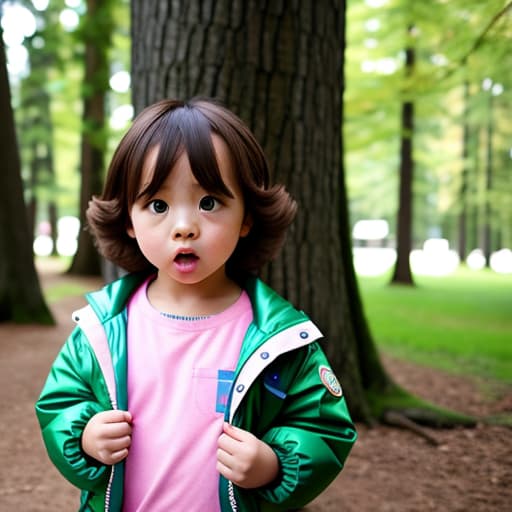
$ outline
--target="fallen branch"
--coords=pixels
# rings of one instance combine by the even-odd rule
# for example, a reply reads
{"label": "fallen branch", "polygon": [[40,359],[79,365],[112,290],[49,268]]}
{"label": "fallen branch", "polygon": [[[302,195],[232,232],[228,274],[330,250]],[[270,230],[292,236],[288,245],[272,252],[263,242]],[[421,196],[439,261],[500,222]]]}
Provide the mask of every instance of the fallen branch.
{"label": "fallen branch", "polygon": [[408,430],[418,435],[426,440],[430,444],[434,446],[438,446],[441,444],[439,440],[425,429],[413,421],[403,414],[396,411],[386,411],[383,415],[382,421],[390,426],[399,427]]}

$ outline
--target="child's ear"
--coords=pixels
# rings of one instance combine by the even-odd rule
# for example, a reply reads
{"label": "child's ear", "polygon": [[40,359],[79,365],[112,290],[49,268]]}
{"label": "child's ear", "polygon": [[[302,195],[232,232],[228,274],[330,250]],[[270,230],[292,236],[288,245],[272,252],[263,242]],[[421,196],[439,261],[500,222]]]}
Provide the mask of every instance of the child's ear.
{"label": "child's ear", "polygon": [[249,233],[253,225],[253,220],[251,215],[250,214],[246,214],[246,215],[240,229],[240,237],[246,237]]}
{"label": "child's ear", "polygon": [[135,233],[132,225],[131,224],[127,227],[126,231],[128,235],[132,238],[135,238]]}

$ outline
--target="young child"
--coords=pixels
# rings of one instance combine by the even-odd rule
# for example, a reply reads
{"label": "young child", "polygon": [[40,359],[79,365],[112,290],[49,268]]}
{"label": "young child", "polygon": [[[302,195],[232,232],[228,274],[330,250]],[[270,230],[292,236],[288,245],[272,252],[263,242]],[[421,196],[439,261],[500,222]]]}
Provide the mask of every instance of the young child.
{"label": "young child", "polygon": [[92,199],[86,216],[102,255],[130,273],[87,297],[89,305],[74,313],[76,326],[54,363],[35,408],[49,456],[64,476],[82,490],[80,511],[242,511],[284,511],[302,507],[318,495],[340,471],[357,436],[339,384],[317,341],[323,336],[305,314],[298,311],[255,276],[262,266],[277,255],[297,207],[283,186],[270,186],[267,164],[260,145],[238,117],[212,100],[196,98],[188,102],[165,100],[148,107],[135,120],[113,155],[102,197]]}

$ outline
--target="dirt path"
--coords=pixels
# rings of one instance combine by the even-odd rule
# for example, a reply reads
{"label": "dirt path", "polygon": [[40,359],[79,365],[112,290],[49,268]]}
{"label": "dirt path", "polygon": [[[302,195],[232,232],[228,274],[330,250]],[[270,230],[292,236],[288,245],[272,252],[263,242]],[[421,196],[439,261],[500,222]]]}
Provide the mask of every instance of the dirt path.
{"label": "dirt path", "polygon": [[[306,509],[311,512],[408,512],[441,511],[504,512],[512,509],[512,429],[479,425],[469,430],[457,429],[432,432],[442,443],[435,448],[413,433],[381,426],[373,429],[358,424],[359,438],[343,472],[327,491]],[[53,304],[52,310],[58,322],[56,327],[0,325],[0,512],[77,511],[77,493],[57,472],[47,458],[32,409],[51,363],[71,329],[70,312],[84,304],[82,298],[73,298]],[[385,363],[397,382],[426,399],[465,412],[479,415],[496,412],[512,411],[512,389],[492,400],[485,396],[481,386],[468,380],[386,358]],[[63,278],[55,274],[46,274],[43,278],[44,286]],[[98,287],[98,280],[81,280],[87,289]]]}

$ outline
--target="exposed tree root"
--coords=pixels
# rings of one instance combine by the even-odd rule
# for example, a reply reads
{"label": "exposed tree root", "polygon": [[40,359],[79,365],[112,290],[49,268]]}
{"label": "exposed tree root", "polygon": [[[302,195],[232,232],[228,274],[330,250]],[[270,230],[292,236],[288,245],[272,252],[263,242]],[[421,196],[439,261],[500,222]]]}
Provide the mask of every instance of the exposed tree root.
{"label": "exposed tree root", "polygon": [[425,429],[407,417],[403,414],[395,411],[386,411],[383,416],[383,422],[391,426],[399,427],[410,431],[418,435],[426,440],[430,444],[437,447],[440,443],[440,441]]}
{"label": "exposed tree root", "polygon": [[478,419],[461,413],[440,407],[414,396],[396,385],[392,385],[384,391],[368,391],[367,396],[370,407],[375,418],[382,423],[407,429],[421,436],[433,445],[438,445],[439,441],[430,433],[422,427],[441,428],[451,428],[459,426],[468,427],[475,427]]}
{"label": "exposed tree root", "polygon": [[482,422],[488,425],[497,425],[507,427],[512,429],[512,414],[509,412],[502,412],[504,413],[499,413],[487,416],[482,419]]}
{"label": "exposed tree root", "polygon": [[453,411],[435,406],[427,402],[419,401],[416,407],[405,408],[399,411],[410,420],[420,425],[436,428],[450,428],[462,426],[471,428],[476,426],[477,422],[476,418]]}

